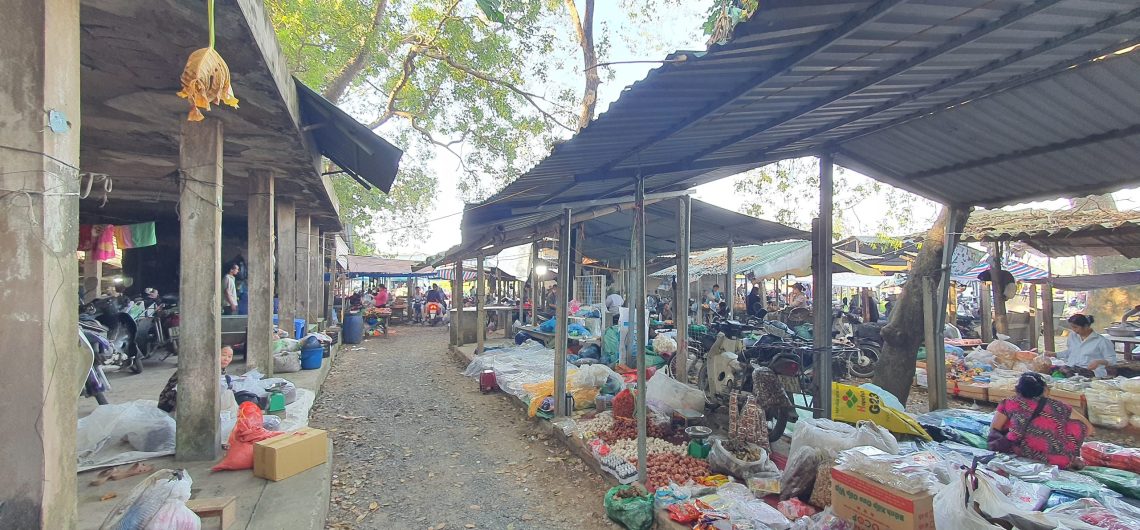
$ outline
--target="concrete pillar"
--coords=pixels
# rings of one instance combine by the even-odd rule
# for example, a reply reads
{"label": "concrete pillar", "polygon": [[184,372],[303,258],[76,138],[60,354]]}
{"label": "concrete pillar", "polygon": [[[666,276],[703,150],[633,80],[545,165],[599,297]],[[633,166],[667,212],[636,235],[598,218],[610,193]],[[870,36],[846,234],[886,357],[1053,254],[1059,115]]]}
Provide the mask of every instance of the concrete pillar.
{"label": "concrete pillar", "polygon": [[636,366],[638,378],[635,405],[635,415],[638,433],[637,444],[638,478],[643,484],[647,477],[647,418],[646,397],[647,372],[646,361],[646,346],[648,342],[647,312],[646,262],[645,237],[646,232],[645,199],[645,178],[638,178],[636,189],[636,205],[634,210],[633,249],[636,256],[633,263],[633,272],[635,276],[636,287],[630,313],[634,320],[634,349],[636,357]]}
{"label": "concrete pillar", "polygon": [[94,260],[92,251],[87,251],[85,254],[83,270],[83,281],[82,288],[84,291],[84,299],[80,302],[88,302],[98,297],[102,291],[101,279],[102,273],[102,262]]}
{"label": "concrete pillar", "polygon": [[248,307],[247,357],[251,366],[268,375],[273,374],[272,348],[274,281],[274,230],[275,212],[274,208],[275,180],[273,172],[269,170],[253,170],[249,176],[247,259],[248,273]]}
{"label": "concrete pillar", "polygon": [[1042,285],[1041,297],[1044,346],[1044,351],[1050,352],[1054,352],[1056,347],[1053,302],[1053,293],[1052,278],[1051,273],[1048,282]]}
{"label": "concrete pillar", "polygon": [[[5,431],[0,437],[0,465],[5,473],[0,485],[0,528],[76,528],[76,397],[87,360],[77,354],[78,263],[76,257],[78,226],[78,174],[80,143],[80,37],[78,0],[49,0],[35,2],[11,2],[0,23],[0,72],[0,102],[4,103],[0,131],[0,188],[27,192],[7,194],[0,202],[0,238],[6,250],[0,254],[0,308],[0,336],[4,337],[5,368],[0,374],[0,423]],[[69,124],[56,130],[47,126],[51,112]]]}
{"label": "concrete pillar", "polygon": [[276,258],[279,327],[292,334],[293,322],[297,315],[296,308],[297,291],[296,274],[296,223],[295,204],[292,199],[275,198],[277,240],[276,245],[277,260]]}
{"label": "concrete pillar", "polygon": [[454,342],[456,346],[463,346],[465,342],[463,334],[463,273],[463,258],[460,258],[455,261],[454,270],[455,276],[452,283],[452,306],[455,310],[455,316],[454,320],[451,324],[451,328],[454,335]]}
{"label": "concrete pillar", "polygon": [[296,214],[296,234],[294,242],[295,248],[295,273],[296,289],[295,310],[296,318],[309,320],[309,274],[310,262],[309,251],[310,239],[309,234],[311,227],[311,216],[303,214]]}
{"label": "concrete pillar", "polygon": [[690,234],[691,196],[687,195],[678,198],[678,214],[677,265],[676,269],[677,275],[676,299],[674,305],[674,315],[677,332],[677,340],[678,348],[675,366],[676,371],[675,378],[680,381],[688,384],[687,359],[687,346],[688,340],[687,333],[689,326],[688,300],[690,296],[689,281]]}
{"label": "concrete pillar", "polygon": [[818,385],[818,391],[814,404],[818,417],[831,418],[832,365],[830,352],[832,336],[827,330],[832,329],[832,270],[833,252],[832,248],[833,178],[833,154],[827,153],[820,157],[820,212],[816,222],[813,245],[813,254],[816,259],[813,265],[813,297],[814,329],[821,331],[814,334],[813,348],[814,346],[815,379]]}
{"label": "concrete pillar", "polygon": [[539,301],[539,277],[536,270],[539,262],[539,249],[538,242],[533,242],[531,245],[530,272],[531,282],[531,291],[530,295],[531,305],[530,315],[528,324],[537,326],[537,313]]}
{"label": "concrete pillar", "polygon": [[309,261],[307,313],[307,321],[311,324],[317,324],[322,317],[321,304],[322,298],[321,294],[323,283],[323,275],[321,239],[318,226],[314,224],[310,228],[309,241]]}
{"label": "concrete pillar", "polygon": [[200,122],[183,121],[180,149],[180,166],[183,177],[179,202],[179,217],[181,221],[180,316],[180,344],[178,362],[179,375],[177,408],[176,459],[186,461],[212,460],[218,458],[220,448],[219,425],[220,402],[219,398],[221,327],[221,267],[222,167],[223,145],[222,123],[219,119],[208,118]]}
{"label": "concrete pillar", "polygon": [[[328,276],[328,280],[325,284],[325,311],[326,325],[333,320],[334,314],[333,308],[334,304],[334,294],[337,283],[336,266],[336,238],[335,234],[326,234],[324,242],[324,255],[326,262],[325,270]],[[338,325],[341,320],[337,319]]]}
{"label": "concrete pillar", "polygon": [[993,314],[991,301],[992,299],[991,282],[979,282],[977,292],[981,317],[980,328],[980,335],[984,343],[989,343],[994,339],[993,332]]}
{"label": "concrete pillar", "polygon": [[727,314],[729,319],[734,319],[735,297],[735,271],[733,266],[734,262],[734,242],[730,236],[726,249],[726,277],[725,296],[727,304]]}

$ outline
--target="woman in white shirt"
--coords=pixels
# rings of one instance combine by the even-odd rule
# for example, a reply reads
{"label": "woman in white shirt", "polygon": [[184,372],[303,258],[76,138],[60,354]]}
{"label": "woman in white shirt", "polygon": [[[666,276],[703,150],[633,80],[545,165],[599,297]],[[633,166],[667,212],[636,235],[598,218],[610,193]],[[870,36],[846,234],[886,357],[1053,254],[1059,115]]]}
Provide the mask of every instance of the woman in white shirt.
{"label": "woman in white shirt", "polygon": [[1055,353],[1058,358],[1065,359],[1070,366],[1087,369],[1093,372],[1096,377],[1108,377],[1107,367],[1116,364],[1117,357],[1114,346],[1107,338],[1092,329],[1093,317],[1082,314],[1074,314],[1068,318],[1071,331],[1068,336],[1066,350]]}

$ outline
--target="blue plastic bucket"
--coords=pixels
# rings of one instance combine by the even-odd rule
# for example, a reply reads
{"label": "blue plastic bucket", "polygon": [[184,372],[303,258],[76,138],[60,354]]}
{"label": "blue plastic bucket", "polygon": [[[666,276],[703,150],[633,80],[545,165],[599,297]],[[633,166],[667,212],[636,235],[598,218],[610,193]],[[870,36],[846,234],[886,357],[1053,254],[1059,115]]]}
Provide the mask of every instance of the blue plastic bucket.
{"label": "blue plastic bucket", "polygon": [[294,338],[298,340],[302,339],[306,333],[306,319],[294,319]]}
{"label": "blue plastic bucket", "polygon": [[301,349],[301,368],[305,370],[321,369],[324,348],[321,346],[314,348]]}

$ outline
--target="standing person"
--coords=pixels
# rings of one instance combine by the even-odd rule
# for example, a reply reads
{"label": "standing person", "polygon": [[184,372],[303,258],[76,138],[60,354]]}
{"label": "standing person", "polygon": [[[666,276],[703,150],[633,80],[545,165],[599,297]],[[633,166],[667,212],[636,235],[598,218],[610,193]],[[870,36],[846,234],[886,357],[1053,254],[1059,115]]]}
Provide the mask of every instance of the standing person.
{"label": "standing person", "polygon": [[375,294],[370,290],[363,292],[361,299],[361,303],[364,309],[369,309],[375,306]]}
{"label": "standing person", "polygon": [[1093,375],[1100,378],[1108,377],[1107,367],[1116,364],[1117,360],[1114,346],[1108,339],[1093,330],[1092,325],[1094,321],[1093,317],[1078,313],[1067,318],[1070,328],[1065,350],[1055,353],[1057,357],[1066,360],[1071,367],[1092,371]]}
{"label": "standing person", "polygon": [[236,277],[239,271],[239,266],[235,263],[231,263],[223,279],[224,283],[224,295],[223,314],[228,315],[233,315],[237,314],[238,308],[238,304],[236,286]]}
{"label": "standing person", "polygon": [[559,286],[556,284],[551,286],[547,294],[546,303],[546,308],[552,315],[556,315],[559,301]]}
{"label": "standing person", "polygon": [[422,320],[424,301],[424,293],[422,287],[416,285],[413,298],[413,312],[415,321],[418,322]]}
{"label": "standing person", "polygon": [[385,284],[380,284],[379,289],[374,298],[374,302],[376,307],[386,307],[389,302],[389,293],[387,289]]}
{"label": "standing person", "polygon": [[746,314],[749,316],[754,316],[760,318],[764,318],[766,311],[763,304],[759,287],[754,285],[746,298]]}
{"label": "standing person", "polygon": [[1067,404],[1044,396],[1046,384],[1043,375],[1033,372],[1025,372],[1020,378],[1015,388],[1016,396],[1002,401],[996,409],[988,439],[988,445],[991,450],[1008,453],[1064,468],[1084,466],[1079,456],[1082,443],[1093,430],[1089,421]]}

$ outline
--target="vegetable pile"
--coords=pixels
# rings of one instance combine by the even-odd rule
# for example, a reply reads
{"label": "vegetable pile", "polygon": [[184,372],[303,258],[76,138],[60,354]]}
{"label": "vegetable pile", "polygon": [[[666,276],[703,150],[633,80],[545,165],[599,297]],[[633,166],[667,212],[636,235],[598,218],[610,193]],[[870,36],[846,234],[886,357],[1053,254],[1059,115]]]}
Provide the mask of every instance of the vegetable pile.
{"label": "vegetable pile", "polygon": [[[615,417],[613,424],[608,430],[599,433],[599,437],[609,444],[612,444],[618,440],[625,439],[637,439],[637,425],[635,420],[627,418]],[[664,427],[650,422],[647,426],[647,436],[655,438],[666,438],[668,434]]]}

